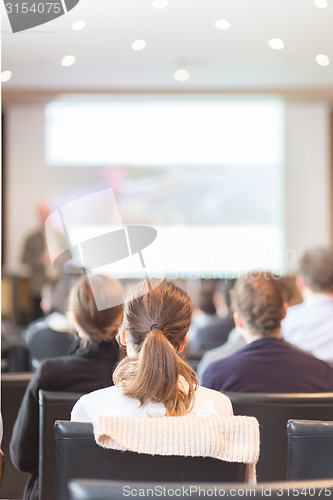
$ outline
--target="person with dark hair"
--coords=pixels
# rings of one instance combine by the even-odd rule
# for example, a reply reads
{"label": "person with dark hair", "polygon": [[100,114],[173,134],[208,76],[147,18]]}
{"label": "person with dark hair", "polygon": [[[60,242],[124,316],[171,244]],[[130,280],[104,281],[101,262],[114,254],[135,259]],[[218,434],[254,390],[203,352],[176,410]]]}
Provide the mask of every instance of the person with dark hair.
{"label": "person with dark hair", "polygon": [[94,421],[95,417],[103,415],[110,416],[140,417],[159,416],[233,416],[232,407],[229,399],[222,394],[199,387],[195,373],[189,365],[185,363],[179,355],[185,347],[192,313],[192,303],[187,293],[172,282],[164,281],[153,288],[148,280],[137,285],[129,294],[125,303],[123,324],[120,329],[118,338],[121,345],[126,346],[127,356],[118,366],[113,375],[114,387],[103,389],[81,397],[72,410],[71,420],[89,422]]}
{"label": "person with dark hair", "polygon": [[39,414],[38,393],[39,389],[51,391],[79,392],[85,393],[112,385],[112,374],[119,359],[119,347],[115,338],[123,316],[123,294],[121,285],[118,281],[103,275],[88,275],[84,274],[72,287],[69,295],[68,314],[79,338],[78,345],[71,355],[43,360],[29,384],[26,391],[14,426],[10,444],[10,455],[13,463],[19,470],[30,473],[30,477],[24,492],[24,500],[38,500],[39,433]]}
{"label": "person with dark hair", "polygon": [[285,340],[304,350],[310,352],[318,358],[331,363],[333,362],[333,250],[330,248],[315,248],[306,252],[301,259],[299,266],[299,274],[296,279],[297,285],[302,295],[304,300],[301,304],[295,305],[289,309],[286,317],[282,323],[282,333]]}
{"label": "person with dark hair", "polygon": [[326,363],[317,359],[311,355],[292,346],[283,340],[280,327],[282,320],[286,313],[286,306],[281,288],[278,283],[279,278],[273,274],[259,271],[253,271],[240,277],[231,293],[235,322],[236,326],[240,329],[246,345],[231,356],[215,362],[208,367],[202,376],[202,385],[220,391],[251,392],[324,392],[333,390],[333,369]]}
{"label": "person with dark hair", "polygon": [[230,292],[235,283],[236,279],[230,279],[226,278],[218,281],[215,289],[212,295],[212,302],[218,314],[212,317],[210,321],[205,325],[199,327],[189,342],[190,351],[201,350],[209,350],[222,345],[227,341],[229,334],[234,327],[235,326],[233,316],[230,307]]}

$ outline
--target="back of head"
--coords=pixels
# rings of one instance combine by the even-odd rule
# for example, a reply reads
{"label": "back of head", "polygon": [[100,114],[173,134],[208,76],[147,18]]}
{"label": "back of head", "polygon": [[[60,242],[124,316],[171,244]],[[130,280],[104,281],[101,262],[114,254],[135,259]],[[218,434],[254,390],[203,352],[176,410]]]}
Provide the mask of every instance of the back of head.
{"label": "back of head", "polygon": [[69,294],[72,287],[76,281],[82,277],[82,273],[62,273],[57,282],[53,288],[52,293],[50,299],[50,312],[58,312],[62,314],[66,313]]}
{"label": "back of head", "polygon": [[237,280],[233,278],[225,278],[219,280],[216,285],[216,289],[215,293],[219,293],[223,295],[224,302],[228,312],[229,314],[231,310],[231,291],[233,288]]}
{"label": "back of head", "polygon": [[282,294],[283,300],[283,301],[289,305],[291,305],[292,302],[294,297],[293,298],[294,291],[292,285],[291,278],[286,277],[288,276],[284,276],[272,275],[274,276]]}
{"label": "back of head", "polygon": [[330,248],[315,248],[308,251],[302,256],[300,263],[300,273],[303,277],[308,287],[315,293],[333,293],[333,250]]}
{"label": "back of head", "polygon": [[[109,341],[115,338],[123,317],[123,292],[119,281],[105,275],[85,275],[75,282],[70,292],[68,304],[68,310],[70,317],[73,317],[74,321],[84,333],[84,337],[85,342],[98,343],[105,341]],[[99,310],[96,304],[101,302],[111,304],[107,309]]]}
{"label": "back of head", "polygon": [[198,304],[201,310],[202,311],[206,314],[211,315],[215,315],[216,313],[216,309],[213,300],[213,291],[211,290],[200,290],[198,300]]}
{"label": "back of head", "polygon": [[238,312],[248,328],[251,332],[264,337],[268,337],[274,334],[280,327],[281,322],[284,316],[284,299],[278,282],[280,278],[270,273],[258,271],[252,271],[240,277],[237,281],[231,293],[232,303],[233,309]]}
{"label": "back of head", "polygon": [[[177,351],[182,348],[191,320],[192,304],[188,294],[173,283],[165,280],[153,289],[148,280],[137,285],[130,293],[125,302],[123,327],[136,354],[136,358],[125,358],[120,364],[114,373],[114,382],[122,390],[123,394],[139,400],[143,406],[147,401],[164,403],[168,415],[181,415],[189,411],[197,384],[197,380],[194,371],[178,356]],[[181,376],[185,380],[185,384],[178,383]]]}

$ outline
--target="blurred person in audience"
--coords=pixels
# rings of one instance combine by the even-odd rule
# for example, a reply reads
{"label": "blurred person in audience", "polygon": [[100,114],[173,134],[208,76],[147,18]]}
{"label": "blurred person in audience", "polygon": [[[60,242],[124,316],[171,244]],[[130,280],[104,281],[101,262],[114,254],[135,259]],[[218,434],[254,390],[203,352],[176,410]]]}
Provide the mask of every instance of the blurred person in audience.
{"label": "blurred person in audience", "polygon": [[[196,370],[199,382],[202,383],[202,378],[205,371],[209,365],[221,359],[228,357],[246,345],[246,343],[243,337],[241,330],[235,326],[231,331],[226,342],[222,345],[205,353],[198,365]],[[289,278],[281,276],[274,275],[281,290],[284,301],[288,306],[294,304],[293,289]]]}
{"label": "blurred person in audience", "polygon": [[231,416],[233,412],[230,400],[220,393],[199,387],[195,373],[190,366],[183,361],[179,355],[186,346],[187,339],[186,335],[190,326],[192,310],[192,303],[187,293],[172,282],[164,281],[153,289],[149,280],[138,284],[128,295],[124,307],[124,319],[118,335],[119,342],[126,347],[127,355],[118,366],[113,374],[114,387],[98,390],[80,398],[73,408],[71,417],[72,421],[94,422],[95,417],[102,416],[142,417],[161,416]]}
{"label": "blurred person in audience", "polygon": [[198,328],[195,335],[191,336],[191,339],[189,343],[189,351],[202,350],[208,350],[220,346],[226,342],[229,334],[235,325],[232,313],[230,309],[230,291],[234,285],[236,280],[227,278],[218,281],[215,291],[212,298],[213,304],[217,311],[217,315],[213,316],[207,324]]}
{"label": "blurred person in audience", "polygon": [[[53,391],[81,392],[85,393],[112,385],[112,374],[119,359],[119,347],[115,338],[123,315],[123,291],[119,282],[107,276],[101,275],[88,275],[84,274],[72,287],[69,296],[67,313],[79,338],[79,343],[71,355],[48,359],[42,361],[29,384],[26,391],[14,426],[10,444],[10,453],[13,464],[20,470],[31,474],[25,489],[24,499],[38,500],[39,433],[39,412],[38,393],[39,389]],[[97,306],[101,301],[109,307],[98,311]]]}
{"label": "blurred person in audience", "polygon": [[21,259],[23,264],[27,265],[29,269],[29,288],[33,304],[33,320],[42,316],[42,311],[40,305],[42,288],[47,279],[48,268],[51,268],[51,264],[47,250],[45,234],[45,222],[50,214],[49,206],[45,203],[40,203],[37,208],[40,225],[38,229],[28,235],[25,240],[23,246],[22,258]]}
{"label": "blurred person in audience", "polygon": [[72,286],[82,275],[83,269],[77,266],[71,261],[67,261],[64,265],[63,272],[56,283],[52,282],[48,282],[43,285],[42,291],[41,308],[44,312],[45,316],[32,322],[22,334],[27,344],[33,369],[35,371],[39,366],[42,359],[60,356],[68,354],[70,348],[73,344],[74,338],[72,325],[66,314],[66,309],[68,297]]}
{"label": "blurred person in audience", "polygon": [[195,341],[196,334],[198,329],[209,324],[212,320],[216,319],[216,308],[213,301],[213,297],[214,291],[211,287],[205,288],[201,287],[195,296],[191,296],[193,307],[193,311],[191,323],[188,334],[187,333],[188,341],[188,348],[190,348],[192,341]]}
{"label": "blurred person in audience", "polygon": [[253,271],[240,277],[231,293],[236,327],[240,329],[246,345],[231,356],[215,362],[208,367],[203,375],[202,382],[204,386],[221,391],[250,392],[318,392],[333,391],[333,369],[326,363],[284,341],[281,334],[281,321],[285,316],[287,308],[277,277],[269,273],[258,271]]}
{"label": "blurred person in audience", "polygon": [[299,266],[299,273],[296,279],[298,287],[304,300],[302,303],[291,307],[282,323],[282,333],[285,340],[306,351],[310,352],[318,358],[331,363],[333,362],[333,250],[330,248],[315,248],[306,252],[302,257]]}

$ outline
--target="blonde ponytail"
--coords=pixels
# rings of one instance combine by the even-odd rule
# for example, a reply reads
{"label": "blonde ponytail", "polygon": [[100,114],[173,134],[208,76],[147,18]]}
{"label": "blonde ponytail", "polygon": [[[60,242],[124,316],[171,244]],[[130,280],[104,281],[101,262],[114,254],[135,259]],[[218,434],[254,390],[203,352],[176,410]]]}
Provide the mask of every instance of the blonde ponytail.
{"label": "blonde ponytail", "polygon": [[199,385],[194,371],[180,358],[175,349],[159,329],[154,327],[147,335],[136,360],[132,358],[125,358],[118,366],[113,375],[114,382],[121,390],[124,395],[139,400],[142,405],[150,401],[156,403],[163,403],[169,416],[178,416],[183,415],[190,411],[195,391]]}

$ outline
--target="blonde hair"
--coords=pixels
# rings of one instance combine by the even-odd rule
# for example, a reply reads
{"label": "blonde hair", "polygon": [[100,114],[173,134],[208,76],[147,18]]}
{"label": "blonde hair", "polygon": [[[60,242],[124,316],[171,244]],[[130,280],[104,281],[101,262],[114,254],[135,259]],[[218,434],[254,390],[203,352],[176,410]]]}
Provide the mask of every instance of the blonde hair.
{"label": "blonde hair", "polygon": [[169,416],[178,416],[183,415],[190,411],[194,397],[194,393],[198,386],[196,375],[192,368],[180,358],[177,352],[184,340],[190,324],[192,312],[192,303],[187,293],[171,282],[164,281],[153,289],[149,282],[145,281],[137,285],[128,296],[125,304],[123,326],[136,353],[134,358],[125,358],[118,366],[113,375],[113,381],[121,390],[124,395],[139,400],[142,405],[150,401],[156,403],[163,403]]}

